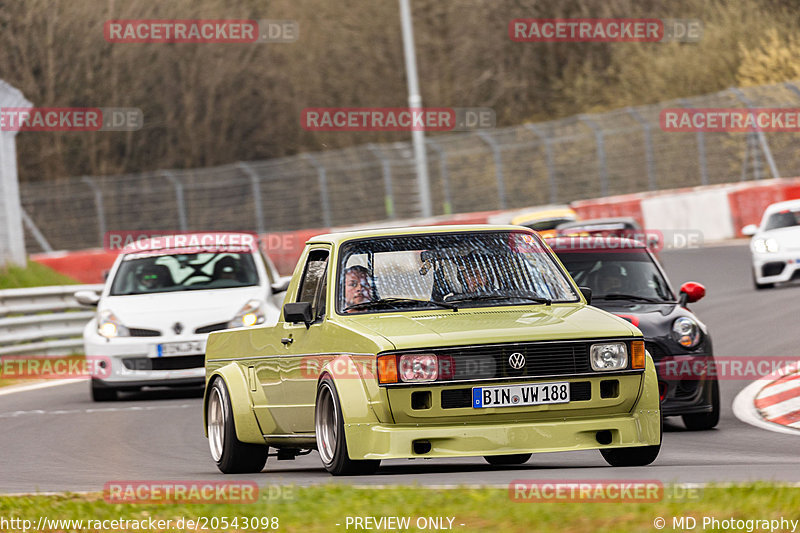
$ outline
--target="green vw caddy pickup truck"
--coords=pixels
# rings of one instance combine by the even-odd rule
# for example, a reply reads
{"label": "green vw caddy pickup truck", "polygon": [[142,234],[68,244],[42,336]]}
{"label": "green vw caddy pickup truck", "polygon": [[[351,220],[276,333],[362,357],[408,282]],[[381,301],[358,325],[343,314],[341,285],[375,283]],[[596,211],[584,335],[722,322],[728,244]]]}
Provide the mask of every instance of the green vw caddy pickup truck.
{"label": "green vw caddy pickup truck", "polygon": [[657,376],[639,330],[626,321],[589,305],[590,292],[577,287],[555,255],[535,232],[521,227],[476,225],[384,229],[323,235],[308,240],[289,285],[278,325],[226,330],[210,334],[206,351],[205,423],[212,456],[222,473],[261,472],[272,447],[279,459],[290,459],[317,449],[324,467],[333,475],[373,473],[383,459],[481,456],[492,465],[523,464],[536,452],[598,449],[608,463],[615,466],[647,465],[657,458],[662,438]]}

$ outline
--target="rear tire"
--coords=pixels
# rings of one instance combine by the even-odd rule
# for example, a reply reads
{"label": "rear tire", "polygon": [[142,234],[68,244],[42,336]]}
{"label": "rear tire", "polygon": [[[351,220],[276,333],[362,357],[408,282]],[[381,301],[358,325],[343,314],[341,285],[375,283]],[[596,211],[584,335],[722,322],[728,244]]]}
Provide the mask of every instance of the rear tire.
{"label": "rear tire", "polygon": [[488,456],[484,456],[484,459],[488,464],[496,466],[511,465],[520,465],[526,463],[532,456],[531,452],[526,454],[516,454],[506,455]]}
{"label": "rear tire", "polygon": [[222,379],[216,378],[211,386],[209,394],[207,410],[207,423],[209,443],[211,454],[219,470],[226,474],[249,473],[258,473],[262,471],[267,461],[269,447],[265,445],[252,444],[239,441],[236,435],[234,418],[229,393],[226,385]]}
{"label": "rear tire", "polygon": [[712,407],[712,411],[708,413],[702,413],[682,415],[682,419],[687,429],[694,431],[703,430],[708,430],[713,428],[718,424],[720,416],[720,395],[718,382],[715,378],[711,385],[712,389],[712,395],[711,399]]}
{"label": "rear tire", "polygon": [[99,386],[93,380],[91,384],[91,394],[93,402],[101,402],[114,401],[118,399],[118,392],[116,389],[107,387]]}
{"label": "rear tire", "polygon": [[324,376],[318,386],[315,410],[315,429],[317,446],[323,465],[328,472],[335,476],[372,474],[380,467],[380,460],[353,460],[349,458],[340,401],[333,380],[328,376]]}

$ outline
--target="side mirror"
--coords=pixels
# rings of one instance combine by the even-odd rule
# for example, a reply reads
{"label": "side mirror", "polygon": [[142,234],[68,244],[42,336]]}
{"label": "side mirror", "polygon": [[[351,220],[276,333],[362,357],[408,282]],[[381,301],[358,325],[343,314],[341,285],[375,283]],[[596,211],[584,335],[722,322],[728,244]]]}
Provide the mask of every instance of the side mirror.
{"label": "side mirror", "polygon": [[287,303],[283,305],[284,322],[298,323],[302,322],[308,326],[313,322],[312,310],[311,303],[307,302],[298,302],[294,303]]}
{"label": "side mirror", "polygon": [[579,287],[579,289],[581,293],[586,300],[587,304],[591,304],[592,296],[592,292],[591,288],[585,287]]}
{"label": "side mirror", "polygon": [[755,224],[748,224],[741,229],[741,233],[746,236],[752,236],[757,232],[758,228],[759,227]]}
{"label": "side mirror", "polygon": [[706,293],[706,289],[702,284],[694,282],[685,282],[680,289],[680,299],[681,305],[685,305],[688,303],[693,303],[698,301],[704,297]]}
{"label": "side mirror", "polygon": [[96,292],[89,290],[82,290],[74,293],[74,297],[77,302],[82,305],[89,306],[97,306],[99,302],[100,298]]}
{"label": "side mirror", "polygon": [[277,294],[283,292],[287,290],[292,278],[291,276],[285,276],[278,278],[278,280],[271,284],[271,289],[273,294]]}

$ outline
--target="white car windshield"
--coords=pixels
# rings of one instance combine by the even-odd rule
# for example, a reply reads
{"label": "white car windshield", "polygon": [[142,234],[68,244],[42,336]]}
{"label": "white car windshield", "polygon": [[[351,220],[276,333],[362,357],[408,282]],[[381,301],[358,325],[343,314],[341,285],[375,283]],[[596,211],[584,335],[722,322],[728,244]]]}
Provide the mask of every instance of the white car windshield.
{"label": "white car windshield", "polygon": [[259,279],[252,255],[248,253],[197,253],[145,254],[130,254],[124,257],[114,278],[109,295],[115,296],[192,290],[231,288],[258,285]]}
{"label": "white car windshield", "polygon": [[345,244],[342,249],[339,271],[337,306],[340,313],[385,311],[395,309],[536,304],[577,301],[578,297],[567,276],[538,237],[528,232],[485,232],[403,236],[366,239]]}

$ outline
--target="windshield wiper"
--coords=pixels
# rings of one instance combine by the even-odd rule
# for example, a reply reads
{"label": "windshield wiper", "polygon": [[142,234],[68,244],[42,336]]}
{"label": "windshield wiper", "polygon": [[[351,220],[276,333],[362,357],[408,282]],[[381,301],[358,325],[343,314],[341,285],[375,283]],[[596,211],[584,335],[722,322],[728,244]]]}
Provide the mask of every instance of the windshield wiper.
{"label": "windshield wiper", "polygon": [[381,298],[381,299],[354,304],[343,309],[346,311],[357,309],[366,309],[376,307],[390,306],[407,303],[412,304],[416,304],[435,305],[441,307],[458,311],[458,307],[451,303],[434,300],[427,300],[407,298]]}
{"label": "windshield wiper", "polygon": [[628,294],[614,293],[612,294],[608,294],[601,296],[594,296],[593,299],[602,300],[630,300],[647,302],[652,303],[669,303],[668,301],[659,299]]}
{"label": "windshield wiper", "polygon": [[470,296],[449,300],[449,302],[483,301],[488,300],[503,300],[516,299],[529,301],[540,304],[551,305],[553,300],[545,298],[521,295],[490,294],[486,295],[478,295]]}

